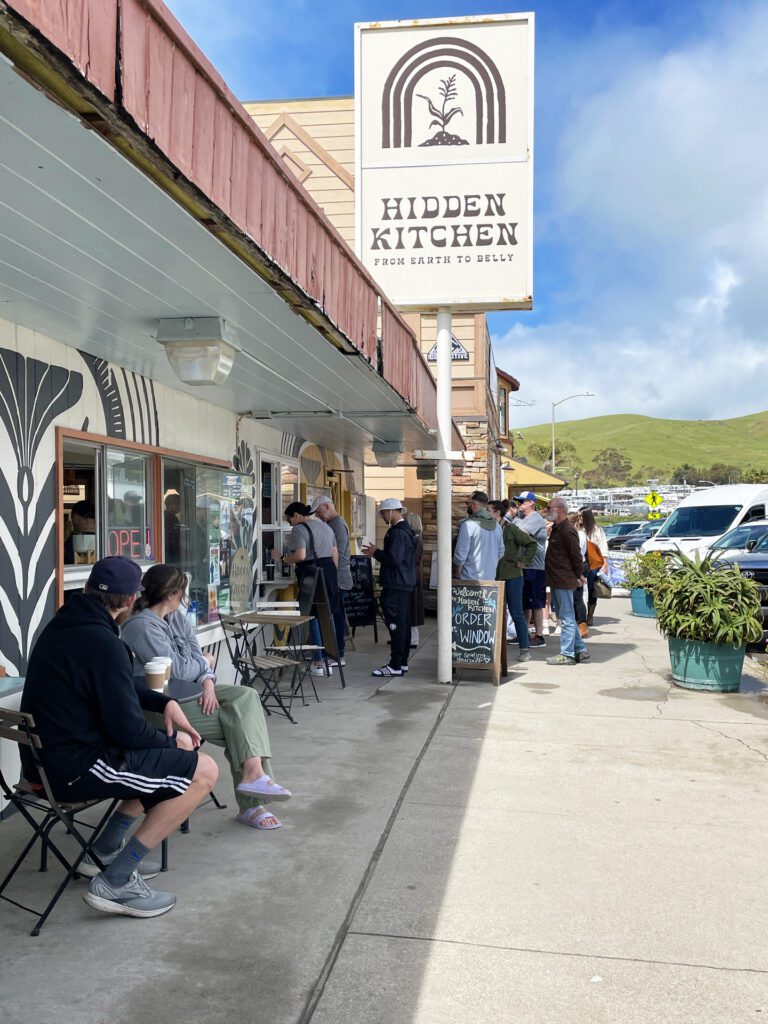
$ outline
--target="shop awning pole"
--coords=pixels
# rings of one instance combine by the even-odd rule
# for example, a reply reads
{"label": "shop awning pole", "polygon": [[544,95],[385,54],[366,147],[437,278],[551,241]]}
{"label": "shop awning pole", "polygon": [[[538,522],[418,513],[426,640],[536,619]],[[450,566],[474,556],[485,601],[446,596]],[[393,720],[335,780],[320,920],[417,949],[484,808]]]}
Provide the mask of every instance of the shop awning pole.
{"label": "shop awning pole", "polygon": [[437,312],[437,406],[438,450],[443,457],[438,458],[436,469],[437,493],[437,593],[438,635],[437,682],[445,684],[452,682],[452,615],[451,592],[452,570],[452,465],[449,457],[452,437],[451,393],[451,376],[452,372],[451,353],[452,312],[444,309]]}

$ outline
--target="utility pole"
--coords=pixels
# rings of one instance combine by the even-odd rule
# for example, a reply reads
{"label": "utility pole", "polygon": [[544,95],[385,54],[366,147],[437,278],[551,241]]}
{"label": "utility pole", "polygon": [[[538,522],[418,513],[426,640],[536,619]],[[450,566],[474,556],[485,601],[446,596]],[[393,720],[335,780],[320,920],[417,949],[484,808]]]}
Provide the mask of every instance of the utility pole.
{"label": "utility pole", "polygon": [[436,470],[437,496],[437,604],[438,629],[437,682],[446,684],[452,682],[452,562],[451,536],[452,528],[452,466],[450,458],[452,431],[451,399],[452,371],[451,352],[452,314],[450,309],[440,309],[437,314],[437,403],[438,455]]}

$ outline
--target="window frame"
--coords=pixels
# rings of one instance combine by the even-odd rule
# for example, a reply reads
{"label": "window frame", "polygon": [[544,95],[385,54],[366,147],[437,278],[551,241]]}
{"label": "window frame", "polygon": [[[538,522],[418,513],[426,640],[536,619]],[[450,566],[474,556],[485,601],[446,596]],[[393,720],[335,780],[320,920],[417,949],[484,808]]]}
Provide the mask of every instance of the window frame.
{"label": "window frame", "polygon": [[[289,466],[296,471],[296,481],[297,493],[294,500],[301,500],[301,470],[299,458],[289,457],[264,449],[256,449],[255,458],[257,470],[256,475],[256,499],[254,503],[258,513],[256,520],[256,535],[258,555],[256,569],[255,582],[259,585],[279,582],[285,587],[293,577],[293,570],[286,576],[278,573],[276,568],[273,580],[268,579],[264,570],[264,535],[268,533],[280,535],[280,543],[276,546],[282,551],[285,537],[291,530],[283,518],[282,473],[283,466]],[[273,490],[273,498],[279,495],[276,520],[268,523],[262,521],[262,463],[271,463],[273,477],[275,477],[275,466],[278,470],[276,477],[279,483],[276,496]],[[273,512],[276,505],[273,499]]]}
{"label": "window frame", "polygon": [[[63,427],[56,427],[55,482],[55,583],[57,608],[63,604],[65,589],[75,589],[71,586],[65,587],[64,544],[64,510],[60,498],[63,493],[64,481],[64,445],[71,442],[94,448],[97,452],[96,506],[99,517],[97,533],[97,558],[102,556],[99,531],[106,529],[106,482],[98,474],[103,474],[103,463],[107,448],[126,449],[150,456],[149,487],[153,506],[151,516],[146,519],[151,524],[155,559],[162,550],[162,512],[158,498],[162,493],[162,459],[167,458],[208,466],[214,469],[231,470],[231,462],[191,453]],[[90,571],[90,566],[67,567],[66,581],[77,586],[86,581]],[[142,563],[148,567],[154,562],[147,561]]]}

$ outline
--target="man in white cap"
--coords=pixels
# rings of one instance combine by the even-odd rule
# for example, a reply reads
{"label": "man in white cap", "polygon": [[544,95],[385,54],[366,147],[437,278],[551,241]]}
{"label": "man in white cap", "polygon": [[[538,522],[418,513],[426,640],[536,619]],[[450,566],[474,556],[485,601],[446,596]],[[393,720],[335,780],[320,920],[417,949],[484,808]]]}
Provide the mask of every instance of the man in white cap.
{"label": "man in white cap", "polygon": [[334,610],[334,620],[338,652],[338,662],[331,661],[332,668],[338,664],[345,665],[346,618],[343,599],[343,592],[351,591],[353,586],[350,564],[350,533],[348,525],[335,508],[332,497],[323,495],[311,501],[310,512],[330,527],[334,534],[338,553],[337,579],[338,589],[338,598]]}
{"label": "man in white cap", "polygon": [[385,536],[383,549],[378,549],[373,542],[363,548],[363,554],[374,558],[381,564],[380,579],[382,589],[380,599],[381,608],[390,633],[391,654],[389,664],[374,670],[371,674],[376,677],[402,676],[407,673],[410,647],[412,594],[416,583],[415,548],[414,534],[404,517],[403,502],[395,498],[387,498],[380,503],[379,512],[384,522],[389,528]]}

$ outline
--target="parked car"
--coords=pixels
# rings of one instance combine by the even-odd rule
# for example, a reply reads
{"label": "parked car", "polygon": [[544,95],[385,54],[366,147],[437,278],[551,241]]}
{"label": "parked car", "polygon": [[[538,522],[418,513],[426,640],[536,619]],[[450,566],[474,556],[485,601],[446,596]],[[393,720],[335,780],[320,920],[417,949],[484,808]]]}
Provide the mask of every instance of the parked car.
{"label": "parked car", "polygon": [[619,547],[626,536],[635,532],[643,526],[644,522],[640,520],[625,521],[611,525],[615,528],[615,532],[609,533],[606,527],[606,533],[609,549],[614,549]]}
{"label": "parked car", "polygon": [[641,550],[645,553],[658,550],[664,555],[671,555],[679,551],[692,557],[697,553],[703,557],[711,546],[726,533],[742,524],[768,518],[768,488],[765,484],[751,485],[741,484],[718,486],[695,492],[684,499],[669,516],[658,533],[643,544]]}
{"label": "parked car", "polygon": [[643,526],[641,529],[627,535],[622,539],[623,541],[620,545],[620,550],[625,551],[636,551],[651,537],[655,535],[661,527],[662,522],[656,521],[652,521]]}
{"label": "parked car", "polygon": [[756,546],[768,533],[768,518],[745,523],[729,531],[713,543],[708,550],[708,556],[719,559],[731,554],[746,552],[753,550]]}
{"label": "parked car", "polygon": [[738,564],[742,575],[755,580],[761,590],[761,608],[763,620],[763,641],[759,649],[763,651],[768,650],[768,532],[754,546],[751,550],[738,552],[729,551],[726,555],[717,558],[716,564]]}

